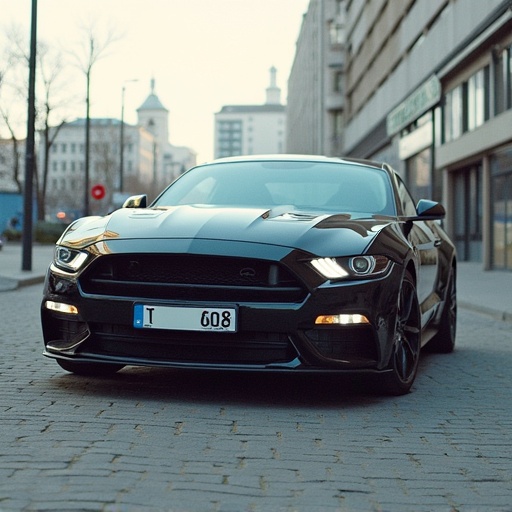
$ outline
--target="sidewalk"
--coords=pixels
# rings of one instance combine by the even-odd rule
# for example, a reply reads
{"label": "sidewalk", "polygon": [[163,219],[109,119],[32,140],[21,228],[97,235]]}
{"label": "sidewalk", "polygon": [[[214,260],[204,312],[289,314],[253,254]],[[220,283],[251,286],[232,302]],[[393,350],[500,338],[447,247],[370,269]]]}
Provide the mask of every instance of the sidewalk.
{"label": "sidewalk", "polygon": [[[483,271],[480,263],[461,262],[458,266],[457,293],[459,307],[491,316],[495,319],[512,322],[512,272],[498,271]],[[5,243],[0,253],[0,292],[13,290],[21,286],[25,286],[43,282],[46,270],[50,263],[53,255],[53,245],[34,245],[32,249],[32,271],[22,271],[22,245],[15,243]]]}
{"label": "sidewalk", "polygon": [[0,251],[0,292],[13,290],[21,286],[26,286],[43,282],[48,267],[52,260],[54,249],[54,245],[43,245],[35,244],[32,249],[32,271],[22,271],[23,250],[21,243],[9,242],[4,242],[3,247]]}

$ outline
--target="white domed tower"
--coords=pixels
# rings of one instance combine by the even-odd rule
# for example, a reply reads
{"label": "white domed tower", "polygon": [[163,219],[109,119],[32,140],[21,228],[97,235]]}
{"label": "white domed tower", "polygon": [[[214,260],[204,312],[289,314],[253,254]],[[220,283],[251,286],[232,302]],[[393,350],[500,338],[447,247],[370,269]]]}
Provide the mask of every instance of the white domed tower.
{"label": "white domed tower", "polygon": [[155,92],[155,79],[151,78],[151,91],[149,95],[142,105],[137,109],[138,119],[138,125],[143,127],[153,134],[158,145],[162,147],[169,143],[169,139],[168,120],[169,112],[161,102]]}

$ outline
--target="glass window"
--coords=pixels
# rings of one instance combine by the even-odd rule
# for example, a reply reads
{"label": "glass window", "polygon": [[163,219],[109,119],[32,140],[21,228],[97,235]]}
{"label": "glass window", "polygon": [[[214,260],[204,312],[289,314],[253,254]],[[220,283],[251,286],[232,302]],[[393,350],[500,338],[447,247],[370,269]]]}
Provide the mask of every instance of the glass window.
{"label": "glass window", "polygon": [[507,108],[510,109],[512,108],[512,46],[510,46],[507,51],[508,57],[507,62],[508,60],[508,65],[506,70],[507,74],[507,84],[506,88],[507,94]]}
{"label": "glass window", "polygon": [[454,212],[454,230],[453,239],[461,261],[481,261],[482,247],[482,186],[481,181],[482,169],[481,165],[455,171],[452,178],[453,188]]}
{"label": "glass window", "polygon": [[191,204],[198,203],[212,205],[247,206],[268,207],[284,205],[292,211],[296,208],[301,210],[308,209],[343,213],[395,215],[395,211],[388,174],[382,170],[364,166],[329,163],[285,161],[258,161],[242,163],[205,165],[197,167],[185,174],[165,191],[154,206],[168,206],[178,204]]}
{"label": "glass window", "polygon": [[446,98],[444,115],[445,137],[445,141],[449,142],[460,137],[462,133],[463,119],[462,96],[462,86],[458,86],[447,93]]}
{"label": "glass window", "polygon": [[337,71],[334,75],[334,91],[338,93],[343,93],[344,89],[343,85],[344,81],[344,73],[341,71]]}
{"label": "glass window", "polygon": [[430,149],[427,148],[407,161],[407,179],[408,187],[411,192],[412,196],[416,198],[416,201],[420,199],[426,199],[431,197],[431,188],[430,169],[431,165],[430,160]]}
{"label": "glass window", "polygon": [[489,99],[488,82],[488,68],[480,70],[468,80],[468,93],[467,100],[468,104],[467,108],[468,116],[468,130],[470,131],[482,125],[489,118],[488,97]]}
{"label": "glass window", "polygon": [[435,146],[438,147],[443,143],[443,125],[442,110],[438,105],[434,110],[434,126]]}
{"label": "glass window", "polygon": [[412,217],[418,215],[415,207],[415,203],[407,188],[401,179],[397,176],[397,188],[401,211],[400,213],[405,216]]}
{"label": "glass window", "polygon": [[335,111],[332,113],[333,125],[333,134],[336,139],[337,139],[341,138],[344,126],[343,121],[343,111],[339,110],[340,111]]}
{"label": "glass window", "polygon": [[508,149],[492,156],[491,162],[492,182],[493,229],[492,233],[493,237],[493,268],[512,270],[512,149]]}
{"label": "glass window", "polygon": [[329,25],[329,29],[330,41],[331,45],[339,45],[343,44],[344,40],[344,30],[343,25],[339,23],[340,22],[336,20],[332,20]]}
{"label": "glass window", "polygon": [[494,76],[495,98],[495,105],[496,115],[506,110],[512,108],[512,46],[509,47],[503,50],[494,60]]}

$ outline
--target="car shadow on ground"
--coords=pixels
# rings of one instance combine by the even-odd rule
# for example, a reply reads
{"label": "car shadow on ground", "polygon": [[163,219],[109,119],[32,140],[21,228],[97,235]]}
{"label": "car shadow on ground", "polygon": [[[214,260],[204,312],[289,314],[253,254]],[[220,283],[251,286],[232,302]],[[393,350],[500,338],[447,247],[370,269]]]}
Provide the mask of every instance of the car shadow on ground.
{"label": "car shadow on ground", "polygon": [[388,399],[379,389],[378,380],[361,375],[289,374],[262,372],[220,371],[192,370],[161,368],[127,367],[111,377],[86,377],[64,373],[51,378],[51,386],[70,393],[88,394],[102,397],[169,402],[174,401],[194,403],[227,403],[258,407],[281,406],[314,407],[333,407],[369,404]]}
{"label": "car shadow on ground", "polygon": [[378,378],[372,375],[309,373],[298,373],[216,370],[194,370],[129,366],[109,377],[86,377],[70,374],[58,369],[48,384],[67,393],[125,399],[188,403],[211,403],[242,404],[247,407],[292,406],[311,408],[366,406],[387,401],[408,399],[415,401],[423,395],[439,394],[443,389],[460,389],[455,368],[474,376],[478,381],[481,368],[491,367],[500,368],[504,360],[511,359],[511,352],[481,350],[470,347],[458,346],[452,354],[437,354],[422,350],[417,377],[411,393],[401,397],[388,396],[383,391]]}

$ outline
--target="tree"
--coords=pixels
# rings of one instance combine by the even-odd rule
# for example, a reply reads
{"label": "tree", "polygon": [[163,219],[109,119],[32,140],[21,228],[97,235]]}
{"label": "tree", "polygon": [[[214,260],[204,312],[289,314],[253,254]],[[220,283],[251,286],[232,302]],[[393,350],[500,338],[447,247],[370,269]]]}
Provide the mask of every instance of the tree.
{"label": "tree", "polygon": [[[44,43],[40,43],[38,47],[38,65],[40,80],[42,84],[42,98],[39,102],[39,124],[44,143],[43,148],[42,175],[38,181],[37,191],[38,215],[38,220],[44,220],[46,216],[46,202],[49,170],[50,166],[50,150],[61,128],[66,122],[66,118],[62,116],[55,129],[51,129],[51,121],[55,112],[58,108],[65,106],[67,102],[62,101],[63,80],[61,80],[63,73],[63,61],[61,52],[51,50],[49,46]],[[57,104],[55,98],[61,98]]]}
{"label": "tree", "polygon": [[89,215],[90,208],[89,201],[90,157],[90,95],[92,71],[95,64],[102,58],[106,56],[106,51],[118,38],[112,29],[107,30],[103,35],[98,34],[99,30],[95,21],[90,19],[87,23],[82,25],[81,30],[84,37],[78,50],[72,54],[79,69],[85,77],[86,81],[86,114],[85,137],[85,165],[84,188],[84,216]]}
{"label": "tree", "polygon": [[[65,91],[66,77],[64,71],[64,61],[62,52],[40,40],[37,47],[37,63],[36,124],[43,137],[43,144],[42,167],[35,161],[34,172],[34,179],[38,209],[38,220],[44,220],[46,212],[46,203],[48,176],[49,170],[50,149],[60,128],[66,121],[65,117],[59,115],[59,111],[63,111],[69,104],[71,99]],[[6,84],[11,90],[11,95],[15,100],[13,104],[24,105],[27,97],[28,83],[27,73],[29,61],[28,41],[20,28],[13,25],[7,32],[7,48],[4,60],[9,66],[8,72],[3,75],[7,77]],[[19,158],[15,158],[19,151],[19,140],[16,136],[16,132],[24,120],[24,114],[22,110],[10,110],[6,107],[0,106],[0,116],[9,132],[13,145],[13,177],[21,194],[23,188],[20,179]],[[51,123],[57,123],[57,130],[50,130]]]}
{"label": "tree", "polygon": [[19,146],[14,123],[10,121],[17,116],[9,109],[12,104],[6,97],[5,91],[9,88],[9,76],[14,73],[17,62],[15,53],[11,52],[10,49],[5,49],[2,58],[0,72],[0,119],[6,127],[12,142],[11,177],[19,193],[23,193],[23,185],[20,178],[20,169]]}

